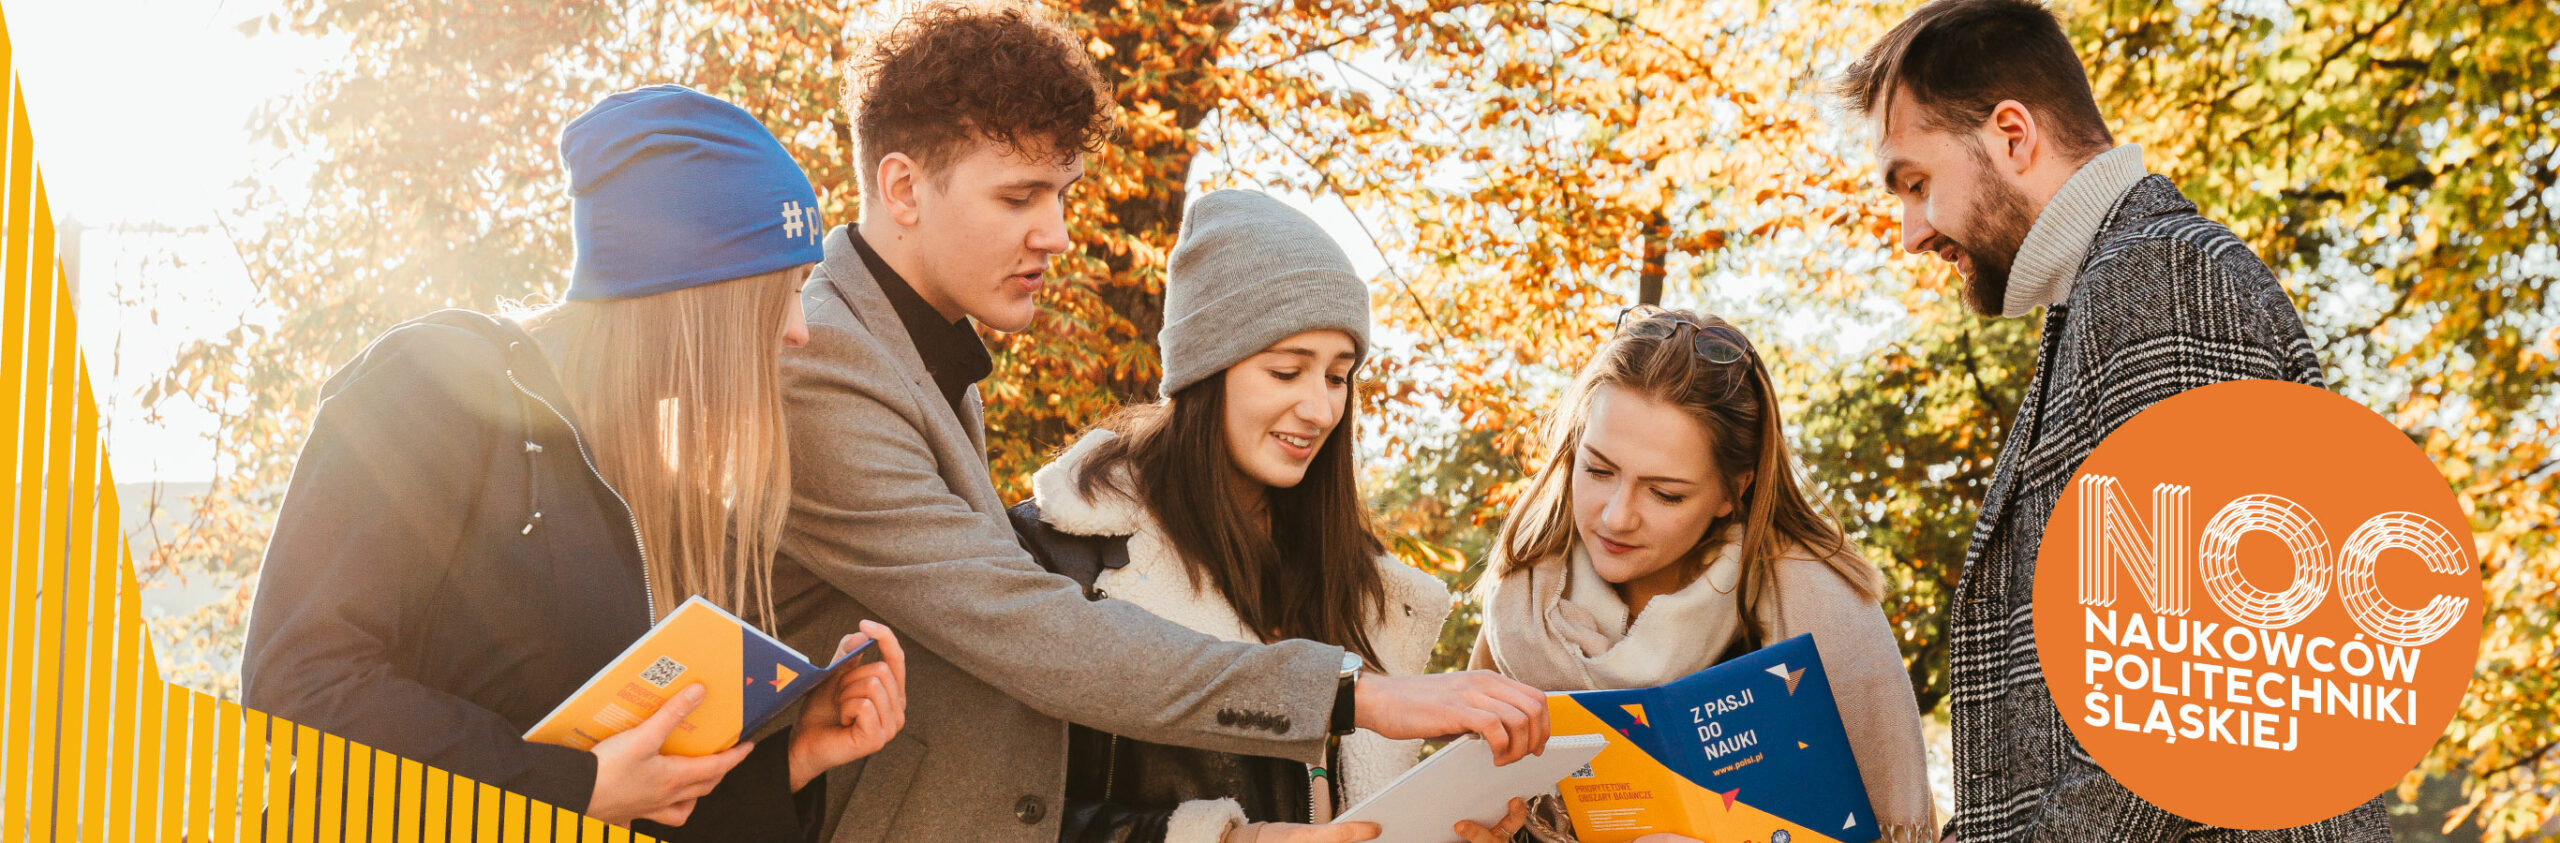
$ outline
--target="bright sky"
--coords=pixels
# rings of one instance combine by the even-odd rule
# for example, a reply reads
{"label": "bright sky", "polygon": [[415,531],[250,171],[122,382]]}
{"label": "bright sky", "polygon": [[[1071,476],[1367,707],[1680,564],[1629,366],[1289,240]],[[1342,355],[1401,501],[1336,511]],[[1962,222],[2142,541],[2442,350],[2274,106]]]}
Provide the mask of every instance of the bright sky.
{"label": "bright sky", "polygon": [[240,23],[273,10],[274,0],[10,0],[6,20],[36,140],[36,156],[58,221],[79,223],[79,316],[82,346],[109,425],[108,450],[117,481],[209,479],[214,470],[210,415],[173,401],[155,417],[138,400],[141,391],[185,340],[212,335],[238,324],[253,291],[219,221],[237,215],[235,183],[276,156],[253,145],[244,128],[254,108],[295,88],[305,70],[328,57],[315,41],[271,34],[252,39],[239,32]]}

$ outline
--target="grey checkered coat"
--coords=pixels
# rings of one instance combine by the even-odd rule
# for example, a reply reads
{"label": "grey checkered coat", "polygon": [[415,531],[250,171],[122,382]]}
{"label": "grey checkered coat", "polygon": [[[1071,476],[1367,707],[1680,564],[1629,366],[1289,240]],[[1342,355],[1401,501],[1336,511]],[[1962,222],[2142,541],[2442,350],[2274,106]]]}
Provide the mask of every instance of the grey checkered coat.
{"label": "grey checkered coat", "polygon": [[2278,379],[2324,386],[2319,360],[2291,303],[2264,264],[2223,225],[2204,219],[2169,180],[2153,174],[2136,183],[2109,213],[2064,302],[2047,309],[2033,382],[2004,443],[1977,522],[1956,596],[1950,643],[1956,806],[1950,829],[1965,843],[2017,840],[2210,841],[2354,841],[2390,839],[2380,798],[2316,825],[2273,831],[2222,830],[2184,820],[2131,794],[2093,762],[2069,731],[2043,680],[2034,648],[2031,601],[2036,554],[2046,522],[2070,478],[2103,437],[2147,406],[2192,387],[2238,379]]}

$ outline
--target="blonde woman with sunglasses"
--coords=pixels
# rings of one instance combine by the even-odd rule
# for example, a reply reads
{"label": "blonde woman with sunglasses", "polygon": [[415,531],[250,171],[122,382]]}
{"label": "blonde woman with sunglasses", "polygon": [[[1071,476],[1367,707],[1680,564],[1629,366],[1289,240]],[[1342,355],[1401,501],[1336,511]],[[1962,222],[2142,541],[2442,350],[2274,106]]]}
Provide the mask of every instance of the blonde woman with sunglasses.
{"label": "blonde woman with sunglasses", "polygon": [[[1773,642],[1810,632],[1829,672],[1862,778],[1887,841],[1929,840],[1935,834],[1918,710],[1893,636],[1879,604],[1883,580],[1803,492],[1767,371],[1748,339],[1723,318],[1643,306],[1622,314],[1617,332],[1579,373],[1551,425],[1548,458],[1499,535],[1481,588],[1485,619],[1470,661],[1546,691],[1636,688],[1667,683]],[[1562,807],[1550,796],[1535,806],[1526,835],[1541,841],[1575,840]],[[1668,834],[1646,838],[1647,843],[1685,840]]]}

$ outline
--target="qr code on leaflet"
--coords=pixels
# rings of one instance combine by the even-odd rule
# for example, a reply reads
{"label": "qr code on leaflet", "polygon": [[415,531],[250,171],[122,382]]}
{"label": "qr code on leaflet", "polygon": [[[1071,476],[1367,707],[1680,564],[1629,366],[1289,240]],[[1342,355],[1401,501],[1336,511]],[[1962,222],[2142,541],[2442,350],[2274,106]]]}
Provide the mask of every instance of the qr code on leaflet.
{"label": "qr code on leaflet", "polygon": [[686,666],[667,657],[661,657],[641,673],[641,678],[660,688],[665,688],[686,670]]}
{"label": "qr code on leaflet", "polygon": [[1594,778],[1595,774],[1591,765],[1585,764],[1570,775],[1568,778]]}

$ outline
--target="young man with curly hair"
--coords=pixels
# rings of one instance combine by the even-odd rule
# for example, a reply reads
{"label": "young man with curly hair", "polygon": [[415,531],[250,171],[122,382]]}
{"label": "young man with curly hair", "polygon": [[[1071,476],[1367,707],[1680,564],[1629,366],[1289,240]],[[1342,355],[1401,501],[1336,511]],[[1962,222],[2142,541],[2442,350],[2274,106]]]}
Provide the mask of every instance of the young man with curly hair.
{"label": "young man with curly hair", "polygon": [[862,206],[860,222],[824,233],[824,258],[804,291],[809,341],[783,358],[794,500],[774,574],[777,623],[792,645],[816,653],[862,618],[886,621],[907,643],[908,718],[898,738],[863,763],[830,773],[826,841],[1054,841],[1060,833],[1069,721],[1157,743],[1318,762],[1329,737],[1361,727],[1395,739],[1481,733],[1509,759],[1543,748],[1545,703],[1536,691],[1488,672],[1409,677],[1363,674],[1340,647],[1304,641],[1224,643],[1117,600],[1089,600],[1076,581],[1044,570],[1018,542],[988,472],[978,381],[993,369],[972,323],[1011,333],[1031,327],[1049,258],[1072,247],[1064,216],[1069,193],[1116,126],[1113,101],[1078,39],[1022,7],[942,3],[919,6],[854,51],[845,97],[855,125]]}

